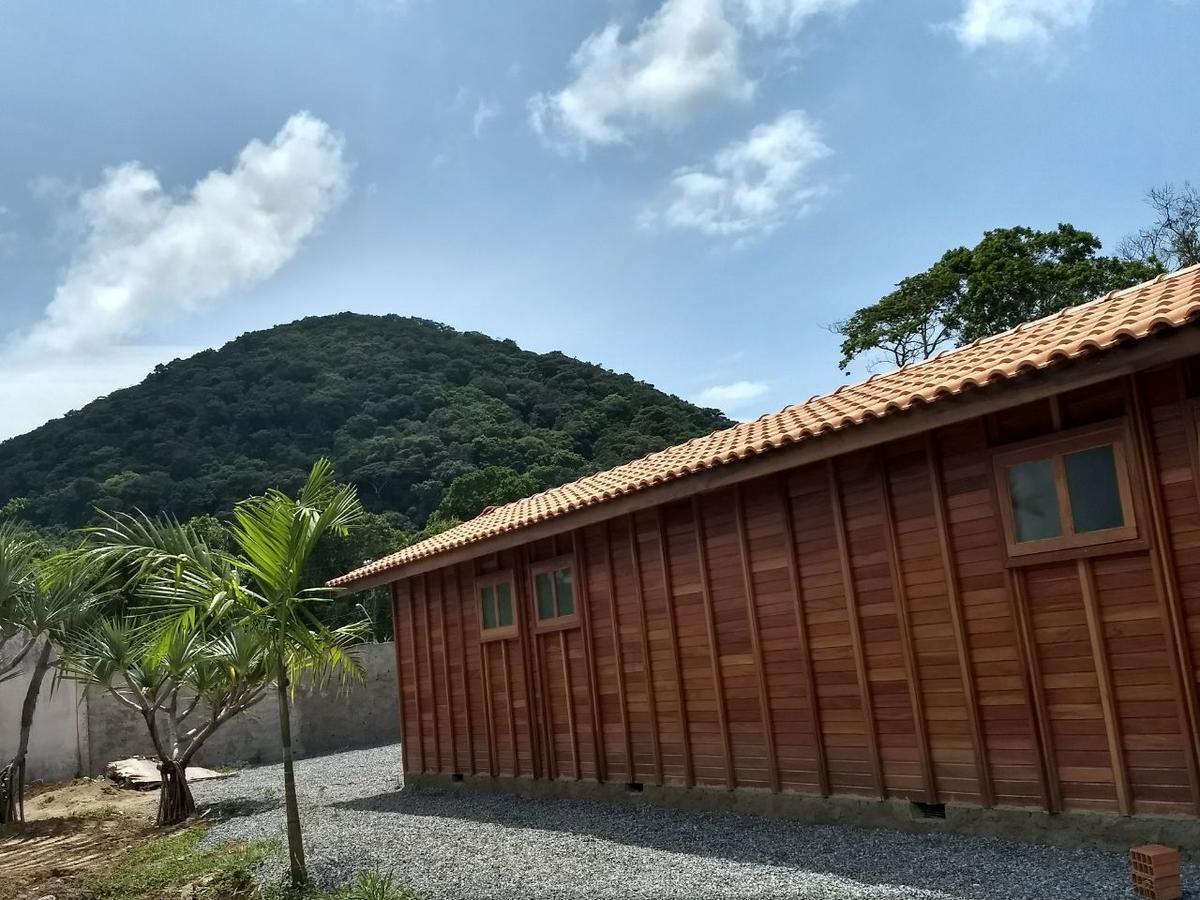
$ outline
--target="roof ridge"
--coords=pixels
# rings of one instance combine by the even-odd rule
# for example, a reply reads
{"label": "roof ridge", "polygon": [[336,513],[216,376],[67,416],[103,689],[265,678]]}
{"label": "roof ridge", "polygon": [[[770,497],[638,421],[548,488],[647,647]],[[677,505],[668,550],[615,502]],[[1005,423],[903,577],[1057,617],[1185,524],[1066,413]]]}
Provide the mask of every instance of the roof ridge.
{"label": "roof ridge", "polygon": [[[330,581],[331,586],[355,584],[401,566],[716,467],[951,397],[1140,339],[1166,328],[1179,328],[1200,318],[1200,263],[1095,298],[957,348],[944,348],[928,358],[840,386],[834,390],[689,440],[480,513],[477,517]],[[1119,297],[1133,298],[1101,315],[1086,316],[1086,309]],[[1169,285],[1187,277],[1194,281],[1178,295]]]}

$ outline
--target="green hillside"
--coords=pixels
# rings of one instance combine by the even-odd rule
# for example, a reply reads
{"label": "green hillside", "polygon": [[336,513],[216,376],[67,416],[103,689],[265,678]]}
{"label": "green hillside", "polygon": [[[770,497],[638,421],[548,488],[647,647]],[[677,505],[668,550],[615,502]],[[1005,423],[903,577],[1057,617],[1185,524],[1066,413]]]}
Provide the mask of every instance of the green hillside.
{"label": "green hillside", "polygon": [[94,519],[94,509],[164,511],[181,518],[228,513],[235,501],[271,486],[295,488],[317,456],[331,456],[339,477],[356,482],[367,509],[389,513],[394,528],[420,529],[455,478],[487,466],[502,466],[527,476],[521,483],[539,488],[569,480],[726,425],[720,412],[696,407],[633,379],[558,353],[536,354],[505,342],[420,319],[346,314],[308,319],[243,336],[221,348],[156,368],[141,384],[112,394],[62,418],[0,444],[0,507],[10,498],[24,498],[21,517],[38,526],[81,526]]}

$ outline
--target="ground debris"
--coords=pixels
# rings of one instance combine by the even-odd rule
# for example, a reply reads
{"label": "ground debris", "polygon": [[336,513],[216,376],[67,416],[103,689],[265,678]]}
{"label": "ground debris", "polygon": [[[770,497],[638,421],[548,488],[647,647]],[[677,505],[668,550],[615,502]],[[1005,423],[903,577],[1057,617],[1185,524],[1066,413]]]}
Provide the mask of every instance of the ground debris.
{"label": "ground debris", "polygon": [[[141,790],[146,790],[158,787],[162,781],[157,761],[143,757],[130,757],[110,762],[105,769],[105,775],[122,787]],[[186,769],[188,782],[193,782],[227,777],[234,773],[228,772],[224,773],[197,766],[190,766]]]}

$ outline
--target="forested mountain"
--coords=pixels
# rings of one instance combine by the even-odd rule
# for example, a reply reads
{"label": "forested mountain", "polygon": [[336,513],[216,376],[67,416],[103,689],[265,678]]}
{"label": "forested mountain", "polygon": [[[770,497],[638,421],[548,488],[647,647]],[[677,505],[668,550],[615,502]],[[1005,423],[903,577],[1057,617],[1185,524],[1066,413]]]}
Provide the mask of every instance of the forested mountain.
{"label": "forested mountain", "polygon": [[94,509],[164,511],[181,518],[228,512],[237,500],[275,485],[289,490],[300,484],[316,456],[329,455],[340,478],[355,482],[368,509],[391,512],[395,528],[420,529],[456,477],[493,465],[526,475],[521,484],[545,488],[729,424],[719,412],[691,405],[641,382],[558,353],[535,354],[514,344],[420,319],[347,313],[308,319],[243,336],[225,346],[156,368],[144,381],[0,445],[0,503],[24,497],[20,517],[36,525],[80,526],[94,519]]}

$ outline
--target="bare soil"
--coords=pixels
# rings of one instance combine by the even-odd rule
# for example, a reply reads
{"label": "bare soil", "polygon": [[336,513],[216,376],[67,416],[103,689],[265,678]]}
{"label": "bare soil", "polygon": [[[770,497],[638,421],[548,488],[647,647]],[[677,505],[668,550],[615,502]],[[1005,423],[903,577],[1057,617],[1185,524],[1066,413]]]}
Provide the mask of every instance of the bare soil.
{"label": "bare soil", "polygon": [[26,792],[25,821],[0,828],[0,900],[38,900],[51,897],[60,900],[81,896],[85,876],[110,864],[128,849],[152,837],[158,790],[138,791],[119,788],[101,777],[47,786],[36,786]]}

